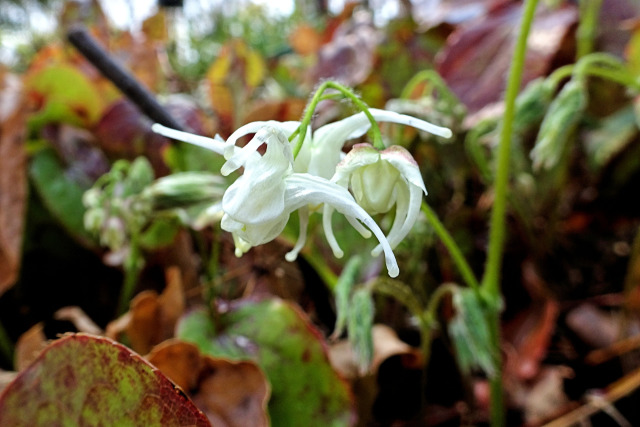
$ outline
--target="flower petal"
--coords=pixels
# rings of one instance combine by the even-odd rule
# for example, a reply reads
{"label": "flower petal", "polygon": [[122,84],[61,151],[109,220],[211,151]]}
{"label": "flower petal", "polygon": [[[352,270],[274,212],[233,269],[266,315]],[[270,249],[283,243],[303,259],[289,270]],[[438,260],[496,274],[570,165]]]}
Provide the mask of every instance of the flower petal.
{"label": "flower petal", "polygon": [[355,201],[348,191],[336,184],[325,179],[307,174],[293,174],[286,179],[287,185],[285,204],[290,211],[297,209],[304,205],[324,203],[330,205],[344,215],[354,217],[368,227],[378,239],[383,249],[388,273],[392,277],[397,277],[399,270],[396,259],[384,234],[372,218]]}
{"label": "flower petal", "polygon": [[214,138],[210,138],[194,134],[173,129],[164,126],[157,123],[152,124],[152,131],[169,138],[185,142],[208,149],[222,155],[224,152],[226,146],[224,141],[218,134]]}

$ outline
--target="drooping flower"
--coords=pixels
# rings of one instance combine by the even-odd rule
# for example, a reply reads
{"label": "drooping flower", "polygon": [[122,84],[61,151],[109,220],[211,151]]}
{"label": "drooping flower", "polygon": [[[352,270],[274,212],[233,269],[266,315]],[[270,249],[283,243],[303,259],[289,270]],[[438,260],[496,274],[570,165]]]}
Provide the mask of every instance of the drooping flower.
{"label": "drooping flower", "polygon": [[[325,125],[317,129],[309,140],[304,142],[298,156],[295,161],[295,172],[306,172],[329,179],[334,175],[336,166],[341,160],[343,146],[348,141],[364,135],[371,128],[371,123],[363,111],[336,122]],[[452,134],[450,130],[410,116],[397,113],[390,111],[371,108],[369,112],[376,121],[401,124],[419,129],[448,139]]]}
{"label": "drooping flower", "polygon": [[[218,137],[211,139],[172,130],[154,124],[154,131],[169,137],[200,145],[225,156],[227,161],[220,170],[224,176],[244,166],[244,172],[226,191],[222,200],[222,228],[233,234],[237,256],[242,255],[252,247],[274,240],[284,229],[292,212],[299,211],[300,235],[293,249],[286,256],[288,261],[294,260],[305,244],[308,218],[312,212],[324,205],[323,223],[327,239],[335,255],[341,257],[342,253],[335,239],[331,225],[331,216],[334,210],[338,211],[365,237],[370,237],[372,232],[380,242],[372,253],[384,253],[389,276],[395,277],[398,273],[398,267],[389,241],[369,214],[388,212],[395,204],[397,217],[389,234],[393,247],[406,236],[418,215],[422,193],[426,193],[418,167],[407,151],[396,146],[379,152],[372,147],[359,147],[341,163],[342,149],[346,141],[362,136],[372,125],[365,113],[359,113],[345,119],[321,127],[314,132],[307,130],[301,149],[295,159],[288,139],[300,126],[300,122],[284,122],[270,121],[249,123],[238,129],[224,142]],[[445,137],[451,137],[451,131],[412,117],[384,110],[370,109],[370,113],[376,121],[404,124]],[[255,133],[251,141],[241,148],[235,145],[241,137]],[[267,147],[263,156],[257,151],[263,144]]]}
{"label": "drooping flower", "polygon": [[[418,165],[408,151],[400,146],[392,146],[382,151],[377,150],[369,144],[356,144],[337,166],[332,181],[343,187],[349,189],[360,206],[366,210],[370,215],[389,212],[395,204],[396,208],[395,218],[387,239],[393,249],[409,233],[419,214],[423,194],[427,193]],[[329,222],[325,226],[325,231],[332,246],[337,245]],[[331,215],[330,207],[325,207],[325,219]],[[377,246],[372,253],[379,253],[381,248]]]}
{"label": "drooping flower", "polygon": [[[228,174],[243,166],[245,172],[228,188],[223,197],[222,206],[224,213],[221,224],[223,229],[232,232],[236,246],[236,253],[240,255],[251,247],[268,242],[276,238],[283,230],[292,212],[298,210],[300,219],[300,234],[296,245],[287,255],[287,260],[293,260],[305,244],[308,219],[310,212],[309,206],[326,205],[340,212],[353,222],[359,221],[370,229],[377,237],[384,252],[387,268],[390,276],[395,277],[398,273],[397,263],[384,234],[373,220],[346,189],[326,179],[305,173],[297,173],[293,171],[293,157],[289,140],[279,127],[263,126],[246,146],[235,151],[228,159],[222,169],[222,174]],[[266,144],[266,151],[262,156],[256,151],[262,144]]]}

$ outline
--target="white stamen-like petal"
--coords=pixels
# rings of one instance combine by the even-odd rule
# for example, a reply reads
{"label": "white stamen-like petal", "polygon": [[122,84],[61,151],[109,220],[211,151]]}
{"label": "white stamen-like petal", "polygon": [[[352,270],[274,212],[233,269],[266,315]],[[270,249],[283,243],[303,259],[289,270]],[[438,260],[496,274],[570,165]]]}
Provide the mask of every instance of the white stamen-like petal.
{"label": "white stamen-like petal", "polygon": [[306,242],[306,238],[309,220],[309,210],[307,206],[304,206],[299,209],[298,213],[299,217],[299,234],[298,239],[295,245],[292,250],[285,254],[285,259],[290,262],[295,261],[298,255],[304,246]]}
{"label": "white stamen-like petal", "polygon": [[213,138],[206,137],[173,129],[169,128],[155,122],[152,126],[152,131],[169,138],[181,141],[213,151],[221,155],[224,154],[226,144],[222,138],[218,135]]}
{"label": "white stamen-like petal", "polygon": [[391,111],[371,108],[369,111],[376,121],[383,122],[388,122],[401,124],[425,131],[441,137],[448,138],[452,137],[452,131],[445,127],[438,126],[423,120],[407,115],[401,114]]}
{"label": "white stamen-like petal", "polygon": [[396,259],[384,234],[375,222],[355,201],[349,192],[336,184],[324,179],[307,174],[293,174],[287,178],[287,190],[285,198],[287,207],[293,211],[305,205],[324,203],[330,205],[344,215],[354,217],[368,227],[378,239],[383,248],[388,274],[392,277],[397,277],[399,270]]}
{"label": "white stamen-like petal", "polygon": [[333,232],[331,218],[334,210],[329,205],[325,205],[323,213],[323,228],[325,233],[325,237],[335,257],[341,259],[344,255],[344,253],[340,247],[337,241]]}

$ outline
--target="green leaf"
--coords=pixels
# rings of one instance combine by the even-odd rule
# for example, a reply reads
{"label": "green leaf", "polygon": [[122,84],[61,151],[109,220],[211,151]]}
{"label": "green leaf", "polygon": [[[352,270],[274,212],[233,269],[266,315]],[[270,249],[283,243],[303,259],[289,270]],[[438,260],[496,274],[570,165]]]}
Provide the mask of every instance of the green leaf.
{"label": "green leaf", "polygon": [[342,333],[346,325],[348,315],[351,292],[356,282],[362,263],[362,258],[359,256],[353,256],[347,263],[335,286],[335,301],[337,316],[335,328],[332,336],[338,338]]}
{"label": "green leaf", "polygon": [[491,345],[490,332],[485,312],[490,307],[484,306],[479,294],[472,289],[458,289],[454,292],[452,301],[456,311],[455,317],[449,322],[448,330],[456,350],[456,355],[462,373],[468,374],[472,369],[481,368],[487,375],[491,376],[495,373],[496,355]]}
{"label": "green leaf", "polygon": [[269,411],[273,426],[341,426],[349,424],[354,412],[348,386],[331,367],[319,333],[313,326],[305,314],[293,304],[275,299],[260,302],[242,302],[231,306],[229,310],[219,315],[214,326],[205,310],[194,311],[181,320],[178,326],[177,336],[181,339],[195,343],[203,353],[216,357],[224,357],[235,360],[253,360],[264,370],[272,386],[272,397],[269,403]]}
{"label": "green leaf", "polygon": [[369,288],[361,287],[354,292],[351,300],[350,309],[348,313],[348,324],[347,324],[349,339],[353,346],[358,359],[358,364],[362,372],[366,372],[372,362],[373,356],[373,345],[372,328],[374,317],[374,307],[371,294]]}
{"label": "green leaf", "polygon": [[52,149],[45,149],[35,154],[31,161],[29,174],[34,185],[44,204],[55,219],[74,237],[87,246],[94,241],[84,227],[83,220],[85,209],[82,202],[82,197],[85,189],[65,175],[65,170]]}
{"label": "green leaf", "polygon": [[541,125],[537,140],[531,153],[534,169],[551,169],[559,163],[570,139],[570,134],[577,126],[587,105],[587,90],[583,81],[579,79],[573,79],[566,84],[550,105],[546,115]]}
{"label": "green leaf", "polygon": [[619,153],[631,142],[638,132],[638,128],[635,121],[635,114],[633,110],[633,106],[628,106],[601,120],[597,128],[587,133],[584,140],[587,157],[590,166],[596,170],[604,166],[615,156]]}
{"label": "green leaf", "polygon": [[140,425],[183,425],[210,426],[207,418],[178,388],[153,366],[124,346],[109,339],[85,334],[71,334],[51,343],[30,366],[19,374],[0,396],[0,425],[6,426],[95,425],[131,426]]}

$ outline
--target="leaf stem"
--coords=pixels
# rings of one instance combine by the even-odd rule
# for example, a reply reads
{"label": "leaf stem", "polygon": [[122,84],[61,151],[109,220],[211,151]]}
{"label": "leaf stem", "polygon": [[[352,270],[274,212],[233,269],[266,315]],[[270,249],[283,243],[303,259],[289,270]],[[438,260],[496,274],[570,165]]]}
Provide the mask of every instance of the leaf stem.
{"label": "leaf stem", "polygon": [[118,316],[126,313],[133,295],[137,283],[145,263],[144,259],[141,253],[135,237],[132,237],[131,242],[131,252],[128,256],[124,264],[124,273],[125,275],[123,285],[120,293],[117,312]]}
{"label": "leaf stem", "polygon": [[538,0],[525,0],[522,19],[509,72],[505,97],[505,109],[500,136],[496,171],[494,204],[491,212],[489,236],[489,245],[485,273],[483,277],[481,292],[488,302],[487,319],[490,328],[492,345],[496,350],[497,357],[496,366],[497,371],[491,379],[490,389],[491,393],[491,425],[495,427],[503,426],[505,422],[500,353],[500,316],[499,311],[500,301],[500,276],[505,238],[505,227],[506,205],[508,187],[511,144],[516,101],[521,83],[527,47],[527,40],[533,21]]}
{"label": "leaf stem", "polygon": [[432,226],[436,234],[447,248],[463,279],[468,286],[473,289],[478,290],[480,286],[473,272],[459,247],[447,230],[438,218],[437,215],[430,207],[427,203],[423,201],[421,209]]}

